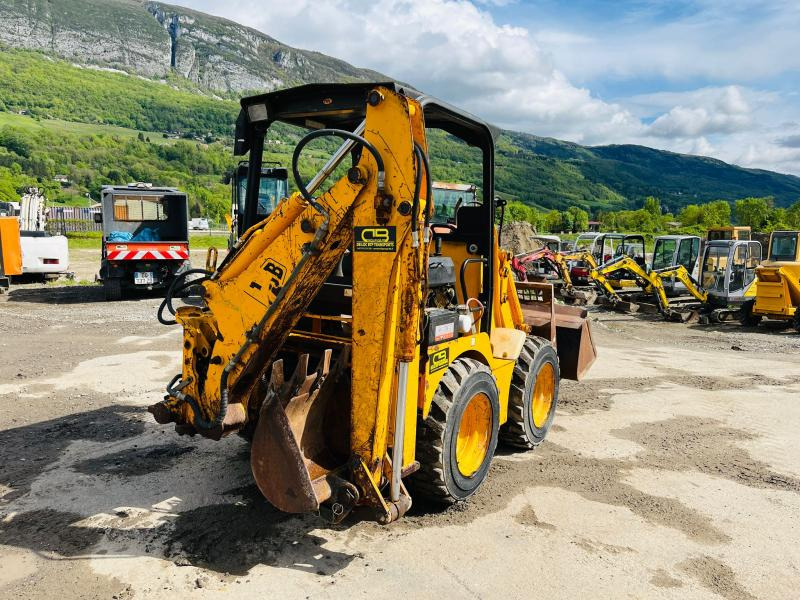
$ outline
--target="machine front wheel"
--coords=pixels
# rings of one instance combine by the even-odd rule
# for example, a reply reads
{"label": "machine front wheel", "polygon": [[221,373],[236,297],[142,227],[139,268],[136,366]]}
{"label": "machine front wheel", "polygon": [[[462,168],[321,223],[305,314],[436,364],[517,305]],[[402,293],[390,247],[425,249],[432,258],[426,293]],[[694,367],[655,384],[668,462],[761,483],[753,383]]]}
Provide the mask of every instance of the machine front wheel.
{"label": "machine front wheel", "polygon": [[552,344],[544,338],[531,336],[526,341],[515,366],[509,396],[508,419],[499,432],[501,441],[510,446],[521,449],[531,449],[543,442],[553,422],[557,404],[560,378],[558,356]]}
{"label": "machine front wheel", "polygon": [[459,358],[452,363],[443,377],[433,398],[428,418],[419,422],[416,455],[421,467],[411,478],[410,483],[415,492],[437,502],[449,504],[465,499],[475,493],[486,477],[497,445],[500,407],[497,385],[489,368],[475,359]]}

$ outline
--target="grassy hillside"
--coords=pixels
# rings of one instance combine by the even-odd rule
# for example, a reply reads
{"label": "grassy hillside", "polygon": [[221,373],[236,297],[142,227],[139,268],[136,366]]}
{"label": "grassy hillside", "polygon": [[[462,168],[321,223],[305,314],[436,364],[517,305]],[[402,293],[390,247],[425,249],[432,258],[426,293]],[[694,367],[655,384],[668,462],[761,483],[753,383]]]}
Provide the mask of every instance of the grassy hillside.
{"label": "grassy hillside", "polygon": [[[132,75],[79,67],[37,52],[0,48],[0,199],[12,197],[24,185],[39,184],[55,201],[70,202],[97,196],[102,184],[142,181],[187,188],[195,211],[218,219],[225,213],[229,195],[223,178],[235,163],[230,147],[238,103],[200,92],[184,80],[164,83]],[[635,146],[588,147],[514,132],[503,132],[497,143],[497,194],[545,211],[575,206],[594,212],[640,207],[647,196],[660,197],[663,206],[677,214],[682,206],[714,199],[733,200],[748,196],[774,196],[777,205],[786,206],[800,198],[800,178],[735,167],[710,158],[692,157]],[[480,174],[475,151],[440,133],[431,135],[434,174],[437,179],[480,183]],[[272,129],[268,158],[287,165],[298,133],[286,127]],[[325,160],[325,142],[305,155],[304,171],[309,174]],[[65,189],[52,180],[57,175],[65,175],[71,183]],[[166,132],[179,132],[180,141]]]}

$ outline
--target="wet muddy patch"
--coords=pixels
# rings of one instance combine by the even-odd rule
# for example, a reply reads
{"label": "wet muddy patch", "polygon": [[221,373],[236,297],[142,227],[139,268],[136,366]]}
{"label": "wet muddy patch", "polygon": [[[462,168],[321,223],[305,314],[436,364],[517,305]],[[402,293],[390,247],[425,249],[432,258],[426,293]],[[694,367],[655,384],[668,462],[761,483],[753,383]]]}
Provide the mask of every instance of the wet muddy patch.
{"label": "wet muddy patch", "polygon": [[[322,546],[328,541],[310,531],[327,526],[317,515],[292,515],[278,511],[263,498],[256,485],[230,491],[231,499],[229,503],[206,506],[180,513],[168,527],[163,547],[163,555],[178,565],[189,564],[222,574],[243,575],[256,565],[263,564],[276,567],[296,569],[322,575],[331,575],[346,567],[357,556],[328,550]],[[340,529],[349,527],[347,522]]]}
{"label": "wet muddy patch", "polygon": [[660,386],[669,385],[687,386],[705,391],[719,391],[753,389],[759,386],[767,386],[780,387],[792,385],[794,381],[772,378],[764,375],[746,374],[736,377],[718,377],[693,375],[678,369],[663,368],[659,370],[665,374],[646,378],[592,379],[580,382],[561,380],[559,390],[558,409],[571,415],[581,415],[596,410],[610,410],[613,404],[613,398],[616,394],[639,392],[643,394],[655,390]]}
{"label": "wet muddy patch", "polygon": [[521,525],[528,527],[534,527],[550,531],[553,531],[557,528],[552,524],[541,521],[538,517],[534,509],[531,505],[527,505],[514,516],[514,520]]}
{"label": "wet muddy patch", "polygon": [[79,440],[98,442],[110,442],[130,438],[141,434],[145,427],[142,419],[146,413],[140,409],[128,406],[112,405],[104,408],[70,415],[12,429],[0,430],[0,485],[12,489],[0,499],[0,506],[27,493],[33,481],[60,457],[70,443]]}
{"label": "wet muddy patch", "polygon": [[800,479],[774,472],[768,464],[754,459],[738,443],[758,437],[740,430],[728,427],[716,420],[696,417],[681,417],[661,421],[635,424],[625,428],[611,431],[614,436],[635,442],[645,448],[636,458],[639,467],[675,471],[685,471],[694,470],[710,476],[721,477],[748,487],[800,492]]}
{"label": "wet muddy patch", "polygon": [[445,510],[416,500],[411,512],[395,526],[416,528],[430,526],[461,525],[506,508],[511,499],[530,486],[554,487],[576,493],[589,500],[626,508],[647,522],[679,530],[689,538],[699,542],[712,544],[728,542],[731,538],[714,526],[711,519],[677,500],[645,493],[624,481],[629,469],[640,466],[637,462],[587,457],[563,447],[548,442],[536,450],[540,460],[507,460],[497,456],[484,485],[467,503],[460,503]]}
{"label": "wet muddy patch", "polygon": [[71,468],[80,473],[91,475],[110,475],[126,477],[138,476],[169,469],[175,464],[180,457],[195,450],[193,446],[182,446],[175,444],[166,444],[158,446],[139,448],[135,446],[131,448],[96,458],[84,460],[74,464]]}
{"label": "wet muddy patch", "polygon": [[738,583],[735,573],[731,567],[710,556],[698,556],[689,559],[677,565],[679,569],[686,573],[697,581],[702,586],[727,600],[756,600],[754,596]]}
{"label": "wet muddy patch", "polygon": [[656,587],[663,588],[675,588],[682,587],[683,583],[681,580],[671,576],[665,569],[658,569],[650,579],[650,583]]}

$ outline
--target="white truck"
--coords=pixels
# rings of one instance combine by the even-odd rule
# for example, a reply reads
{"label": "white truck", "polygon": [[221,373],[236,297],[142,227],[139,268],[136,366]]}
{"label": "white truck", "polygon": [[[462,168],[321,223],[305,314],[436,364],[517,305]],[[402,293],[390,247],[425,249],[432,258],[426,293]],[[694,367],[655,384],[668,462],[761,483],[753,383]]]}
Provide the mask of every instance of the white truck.
{"label": "white truck", "polygon": [[57,278],[61,275],[69,274],[69,254],[67,237],[60,235],[49,235],[46,230],[48,212],[45,198],[37,188],[29,188],[21,198],[19,203],[9,203],[8,211],[18,218],[20,226],[20,242],[22,253],[22,275],[29,275],[45,278]]}

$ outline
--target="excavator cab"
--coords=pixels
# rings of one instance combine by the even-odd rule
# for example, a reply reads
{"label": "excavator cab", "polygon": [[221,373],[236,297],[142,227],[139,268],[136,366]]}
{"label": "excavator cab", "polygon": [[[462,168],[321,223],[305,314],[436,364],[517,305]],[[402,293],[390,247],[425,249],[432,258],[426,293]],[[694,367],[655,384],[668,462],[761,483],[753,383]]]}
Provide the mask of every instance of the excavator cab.
{"label": "excavator cab", "polygon": [[[280,201],[267,218],[249,227],[219,267],[201,279],[203,305],[179,307],[174,316],[183,329],[182,370],[167,386],[167,398],[149,408],[159,423],[175,423],[176,432],[219,439],[236,431],[251,441],[251,469],[259,489],[272,504],[286,512],[316,511],[336,523],[357,506],[370,507],[384,524],[402,516],[410,508],[412,492],[445,504],[467,499],[485,481],[498,442],[529,450],[543,441],[553,421],[561,376],[581,377],[596,357],[584,312],[558,313],[552,299],[552,285],[532,284],[518,291],[513,280],[509,255],[497,245],[494,199],[494,141],[497,130],[478,118],[397,83],[309,84],[244,99],[236,130],[235,155],[248,155],[246,206],[257,201],[265,138],[271,125],[281,122],[310,130],[296,145],[291,170],[299,191]],[[475,201],[454,206],[453,221],[434,223],[435,203],[427,133],[437,128],[475,148],[481,157],[481,181]],[[311,180],[300,174],[304,148],[318,139],[334,137],[344,142]]]}
{"label": "excavator cab", "polygon": [[741,306],[746,300],[746,295],[756,278],[756,270],[762,259],[762,249],[759,242],[745,240],[720,239],[707,241],[704,249],[700,275],[700,284],[708,294],[708,303],[714,307],[725,308],[729,306]]}
{"label": "excavator cab", "polygon": [[[701,243],[699,236],[683,235],[664,235],[656,238],[654,242],[654,250],[650,268],[656,271],[682,265],[693,279],[699,280],[700,247]],[[663,282],[667,294],[673,296],[686,293],[686,286],[674,277]]]}

